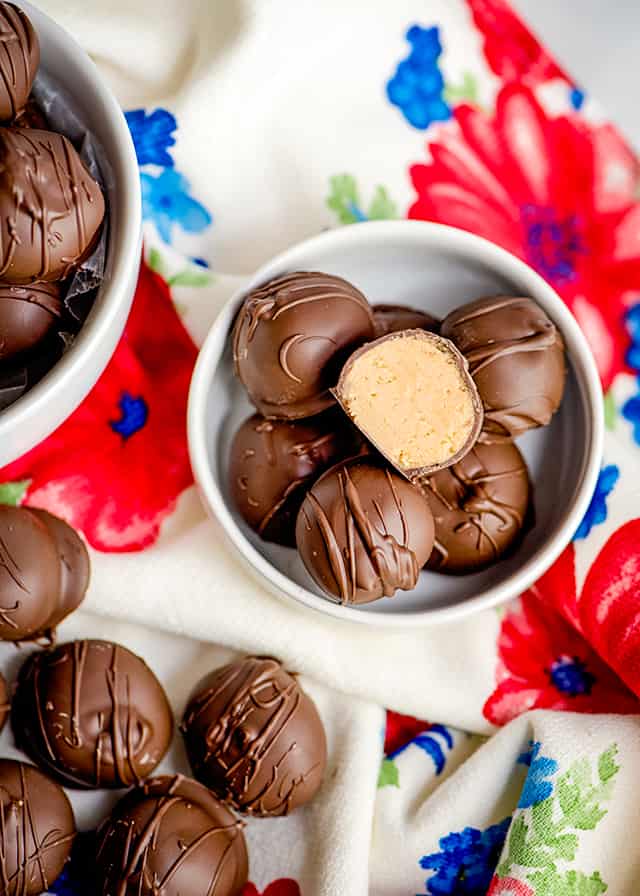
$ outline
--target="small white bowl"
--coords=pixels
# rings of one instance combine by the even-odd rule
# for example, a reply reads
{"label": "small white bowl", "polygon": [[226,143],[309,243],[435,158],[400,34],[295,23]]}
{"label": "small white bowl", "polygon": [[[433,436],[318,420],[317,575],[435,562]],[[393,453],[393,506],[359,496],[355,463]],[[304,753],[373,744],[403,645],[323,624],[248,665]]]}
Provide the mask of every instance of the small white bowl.
{"label": "small white bowl", "polygon": [[[604,431],[602,397],[596,366],[586,341],[575,320],[555,291],[526,264],[488,241],[453,228],[423,221],[368,222],[330,231],[295,246],[262,267],[223,309],[208,335],[194,371],[189,402],[188,422],[191,463],[205,504],[241,557],[261,582],[279,597],[336,617],[363,623],[391,626],[445,622],[503,602],[525,591],[553,563],[572,537],[587,508],[596,484],[601,460]],[[243,523],[230,500],[227,473],[230,441],[239,423],[253,410],[233,372],[229,333],[237,310],[248,290],[276,276],[293,270],[320,270],[345,277],[359,287],[372,303],[404,303],[442,316],[471,299],[490,294],[525,294],[535,299],[559,328],[566,343],[569,373],[563,403],[549,426],[527,433],[517,441],[528,463],[533,484],[536,524],[513,556],[479,573],[455,577],[423,571],[416,589],[358,607],[338,605],[321,596],[296,551],[265,543]]]}
{"label": "small white bowl", "polygon": [[139,173],[135,151],[122,110],[94,64],[68,33],[32,4],[18,0],[30,18],[38,35],[41,48],[41,68],[57,82],[73,99],[75,109],[102,146],[110,165],[113,181],[108,185],[109,225],[107,259],[105,278],[88,318],[72,346],[42,380],[11,406],[0,413],[0,467],[15,460],[45,438],[74,411],[95,384],[111,357],[122,333],[132,302],[139,268],[141,243],[141,199]]}

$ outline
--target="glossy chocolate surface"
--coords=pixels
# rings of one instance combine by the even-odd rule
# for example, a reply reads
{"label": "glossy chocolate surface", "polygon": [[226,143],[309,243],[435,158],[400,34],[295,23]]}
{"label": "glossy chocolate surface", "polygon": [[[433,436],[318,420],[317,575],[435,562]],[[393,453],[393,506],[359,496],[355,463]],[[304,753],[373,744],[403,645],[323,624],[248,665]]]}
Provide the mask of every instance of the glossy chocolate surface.
{"label": "glossy chocolate surface", "polygon": [[26,284],[36,281],[55,281],[66,277],[91,250],[104,216],[105,208],[104,198],[100,187],[89,173],[71,143],[63,135],[48,131],[12,127],[0,129],[0,281],[15,284]]}
{"label": "glossy chocolate surface", "polygon": [[497,296],[476,300],[454,311],[444,319],[441,329],[442,335],[452,340],[466,358],[484,406],[484,428],[487,432],[516,436],[529,429],[548,424],[562,401],[566,373],[563,340],[558,330],[540,307],[528,297]]}
{"label": "glossy chocolate surface", "polygon": [[338,461],[357,453],[360,440],[341,413],[330,411],[305,421],[270,421],[260,415],[254,415],[242,424],[235,435],[230,451],[229,474],[231,493],[236,507],[243,518],[263,539],[287,546],[295,546],[295,524],[298,511],[308,487],[323,472]]}
{"label": "glossy chocolate surface", "polygon": [[335,402],[329,390],[336,384],[342,364],[355,348],[374,337],[375,329],[371,307],[360,291],[342,278],[315,272],[296,272],[274,279],[248,294],[237,316],[233,332],[233,351],[236,372],[257,409],[267,418],[296,419],[312,416],[330,407]]}
{"label": "glossy chocolate surface", "polygon": [[32,655],[21,668],[18,686],[12,705],[12,724],[18,745],[41,766],[69,786],[87,788],[118,788],[137,783],[152,773],[168,749],[172,734],[173,722],[171,709],[160,683],[142,659],[120,645],[98,640],[73,641]]}
{"label": "glossy chocolate surface", "polygon": [[307,570],[317,583],[331,598],[345,604],[370,602],[385,596],[390,597],[398,590],[410,590],[415,587],[420,570],[430,555],[433,546],[434,526],[432,513],[423,494],[403,477],[393,471],[383,462],[368,458],[359,458],[336,466],[322,476],[308,492],[298,516],[296,531],[298,549]]}
{"label": "glossy chocolate surface", "polygon": [[85,595],[90,581],[90,561],[87,547],[78,533],[63,520],[41,509],[31,508],[28,510],[44,522],[55,544],[59,559],[60,569],[60,594],[55,611],[47,621],[46,629],[54,629],[65,618],[79,606]]}
{"label": "glossy chocolate surface", "polygon": [[390,304],[377,304],[372,307],[377,337],[400,331],[420,328],[437,334],[440,325],[439,319],[425,312],[407,306]]}
{"label": "glossy chocolate surface", "polygon": [[62,788],[32,765],[7,759],[0,759],[0,851],[1,861],[0,892],[4,896],[36,896],[49,890],[61,873],[71,851],[76,832],[72,808]]}
{"label": "glossy chocolate surface", "polygon": [[327,758],[326,738],[323,725],[314,703],[304,692],[297,681],[278,661],[268,658],[247,657],[216,670],[199,685],[186,710],[181,728],[194,775],[220,798],[244,814],[263,816],[285,815],[312,799],[321,784]]}
{"label": "glossy chocolate surface", "polygon": [[435,521],[435,544],[427,565],[431,569],[447,573],[460,574],[476,571],[496,562],[517,544],[524,531],[531,498],[531,491],[526,463],[517,447],[511,441],[502,440],[488,443],[478,442],[464,458],[452,467],[438,472],[431,477],[425,490]]}
{"label": "glossy chocolate surface", "polygon": [[40,50],[38,38],[32,25],[25,12],[12,3],[0,2],[0,32],[1,40],[0,63],[0,120],[6,122],[16,117],[27,103],[33,82],[40,60]]}
{"label": "glossy chocolate surface", "polygon": [[173,777],[157,777],[130,791],[120,802],[98,832],[97,859],[98,892],[104,896],[240,896],[248,877],[248,856],[241,822],[204,787],[195,781],[179,775]]}
{"label": "glossy chocolate surface", "polygon": [[63,307],[59,284],[42,282],[24,286],[0,284],[0,363],[32,348],[41,342],[59,320],[63,312]]}

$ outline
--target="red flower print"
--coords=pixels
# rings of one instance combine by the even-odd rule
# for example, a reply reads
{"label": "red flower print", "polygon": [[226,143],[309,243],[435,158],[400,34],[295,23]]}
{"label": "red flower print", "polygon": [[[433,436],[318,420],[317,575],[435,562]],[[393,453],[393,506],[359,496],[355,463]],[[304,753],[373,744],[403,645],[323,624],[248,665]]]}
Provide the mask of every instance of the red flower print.
{"label": "red flower print", "polygon": [[505,82],[527,79],[530,83],[534,84],[566,76],[533,35],[504,0],[467,0],[475,24],[483,36],[483,48],[488,63],[493,72]]}
{"label": "red flower print", "polygon": [[487,896],[535,896],[534,890],[525,883],[512,878],[502,878],[494,877],[488,891]]}
{"label": "red flower print", "polygon": [[46,440],[26,455],[0,471],[0,482],[30,480],[24,503],[50,510],[84,532],[91,546],[102,551],[142,550],[156,540],[162,520],[171,512],[180,493],[192,483],[186,440],[186,410],[188,389],[197,351],[174,308],[166,282],[142,263],[132,311],[126,329],[113,357],[101,379],[75,413]]}
{"label": "red flower print", "polygon": [[507,612],[502,623],[498,643],[497,686],[483,707],[484,716],[495,725],[502,725],[524,712],[536,708],[583,712],[640,713],[640,702],[625,686],[582,635],[560,616],[554,607],[559,606],[567,607],[571,616],[575,605],[575,577],[572,569],[570,577],[566,575],[569,563],[573,566],[573,548],[572,544],[557,564]]}
{"label": "red flower print", "polygon": [[640,204],[635,199],[639,168],[634,156],[611,125],[592,125],[576,116],[548,116],[529,87],[511,83],[500,91],[494,116],[464,104],[455,108],[455,122],[439,128],[437,141],[429,145],[432,161],[412,166],[410,173],[418,197],[409,210],[409,217],[437,221],[470,230],[498,244],[527,261],[551,283],[572,310],[591,344],[605,389],[618,371],[626,369],[624,357],[630,341],[623,317],[640,286]]}
{"label": "red flower print", "polygon": [[242,892],[241,896],[301,896],[299,885],[295,880],[287,878],[283,878],[274,881],[267,886],[265,890],[261,894],[253,883],[250,882],[246,884]]}
{"label": "red flower print", "polygon": [[387,710],[384,749],[385,755],[390,755],[394,753],[412,740],[419,734],[428,730],[430,726],[428,722],[422,721],[412,716],[404,715]]}

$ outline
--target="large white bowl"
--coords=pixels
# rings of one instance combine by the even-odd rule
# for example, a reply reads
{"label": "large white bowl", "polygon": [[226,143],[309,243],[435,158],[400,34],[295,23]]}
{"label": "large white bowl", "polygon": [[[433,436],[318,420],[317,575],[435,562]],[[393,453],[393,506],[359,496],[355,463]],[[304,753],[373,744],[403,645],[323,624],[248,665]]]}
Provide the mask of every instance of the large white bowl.
{"label": "large white bowl", "polygon": [[[520,260],[487,241],[453,228],[422,221],[362,223],[328,232],[288,250],[260,269],[243,290],[232,298],[213,325],[202,350],[193,376],[189,404],[189,439],[192,467],[205,504],[236,550],[258,579],[280,597],[331,615],[363,623],[388,625],[429,624],[444,621],[502,603],[524,591],[550,566],[571,539],[586,510],[595,487],[602,454],[603,428],[602,396],[595,364],[583,334],[561,299],[543,279]],[[356,284],[372,302],[404,303],[443,316],[466,301],[491,293],[524,294],[533,297],[560,329],[566,342],[569,372],[562,406],[548,427],[527,433],[517,441],[527,460],[533,482],[536,524],[513,556],[482,572],[458,577],[423,571],[416,589],[363,606],[345,606],[328,601],[315,586],[296,551],[265,543],[243,523],[230,500],[227,474],[230,442],[239,423],[253,411],[241,386],[234,376],[229,335],[236,312],[248,289],[282,273],[297,270],[319,270],[342,276]]]}
{"label": "large white bowl", "polygon": [[73,99],[74,107],[101,144],[111,169],[112,179],[108,186],[109,223],[107,273],[89,316],[72,346],[40,382],[10,407],[0,412],[0,466],[16,459],[45,438],[74,411],[94,385],[110,359],[124,328],[134,294],[140,259],[141,235],[141,203],[139,173],[133,143],[121,109],[93,62],[71,37],[49,17],[30,3],[17,0],[29,16],[38,34],[41,47],[41,68],[59,83]]}

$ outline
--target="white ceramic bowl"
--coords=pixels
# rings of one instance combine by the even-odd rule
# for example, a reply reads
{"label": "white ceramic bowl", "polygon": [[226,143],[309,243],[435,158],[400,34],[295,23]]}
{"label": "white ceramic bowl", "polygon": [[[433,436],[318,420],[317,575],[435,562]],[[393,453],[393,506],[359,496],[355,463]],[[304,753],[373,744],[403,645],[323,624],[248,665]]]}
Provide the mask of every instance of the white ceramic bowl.
{"label": "white ceramic bowl", "polygon": [[[194,373],[189,404],[189,439],[192,467],[205,504],[241,557],[262,583],[277,596],[334,616],[364,623],[387,625],[429,624],[448,620],[504,602],[525,590],[549,567],[571,539],[586,510],[595,487],[602,454],[603,432],[602,396],[595,363],[577,323],[553,289],[523,262],[487,241],[453,228],[422,221],[363,223],[327,232],[292,248],[265,265],[225,307],[209,332]],[[248,289],[282,273],[296,270],[320,270],[345,277],[359,287],[373,303],[403,303],[443,316],[466,301],[491,293],[524,294],[533,297],[560,329],[566,342],[569,372],[562,406],[548,427],[527,433],[517,441],[527,460],[534,486],[535,525],[513,556],[480,573],[454,577],[423,571],[416,589],[358,607],[338,605],[321,596],[296,551],[262,542],[243,522],[230,500],[227,475],[230,441],[239,423],[253,411],[233,372],[229,333],[237,310]]]}
{"label": "white ceramic bowl", "polygon": [[106,275],[89,316],[72,346],[40,382],[10,407],[0,412],[0,466],[16,459],[46,437],[73,412],[94,385],[111,357],[124,328],[134,294],[140,259],[141,233],[141,203],[139,174],[135,152],[128,128],[120,107],[92,61],[70,36],[50,18],[30,3],[17,0],[29,16],[38,34],[41,47],[41,68],[59,83],[73,99],[76,110],[99,141],[111,166],[112,182],[108,185],[109,225]]}

